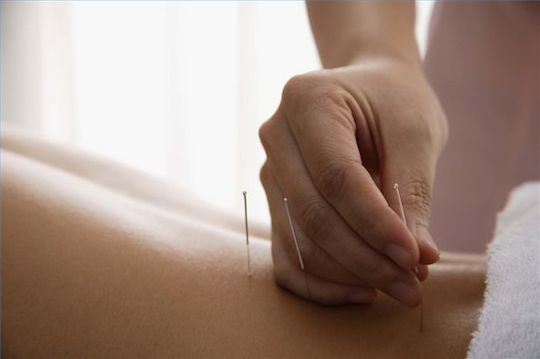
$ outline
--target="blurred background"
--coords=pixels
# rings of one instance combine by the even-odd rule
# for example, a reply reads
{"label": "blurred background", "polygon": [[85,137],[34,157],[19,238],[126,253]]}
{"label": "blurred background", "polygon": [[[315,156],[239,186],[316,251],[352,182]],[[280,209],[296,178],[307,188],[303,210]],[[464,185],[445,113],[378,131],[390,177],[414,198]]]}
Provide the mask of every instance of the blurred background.
{"label": "blurred background", "polygon": [[[320,67],[303,2],[190,2],[96,1],[50,2],[1,1],[1,121],[19,124],[49,139],[75,145],[99,155],[108,157],[154,175],[166,178],[198,195],[201,199],[221,208],[242,213],[242,189],[249,192],[250,218],[269,222],[265,197],[258,174],[265,157],[257,135],[259,125],[272,115],[279,103],[283,85],[293,75],[313,70]],[[423,55],[433,1],[417,1],[417,37]]]}

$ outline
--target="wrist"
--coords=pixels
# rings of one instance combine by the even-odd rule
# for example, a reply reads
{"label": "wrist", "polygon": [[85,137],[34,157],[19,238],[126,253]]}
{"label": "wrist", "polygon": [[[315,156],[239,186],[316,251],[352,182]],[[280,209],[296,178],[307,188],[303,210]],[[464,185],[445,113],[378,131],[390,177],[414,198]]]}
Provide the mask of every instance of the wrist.
{"label": "wrist", "polygon": [[410,68],[411,70],[423,72],[422,61],[418,51],[416,48],[412,49],[408,48],[406,49],[389,46],[385,46],[382,44],[377,44],[377,46],[364,47],[352,52],[344,63],[344,66],[352,66],[375,61],[399,64],[402,66]]}
{"label": "wrist", "polygon": [[363,34],[356,34],[352,36],[345,36],[339,41],[334,43],[332,47],[327,49],[332,51],[325,51],[320,53],[323,66],[326,68],[331,68],[355,65],[376,59],[402,63],[404,65],[418,69],[422,68],[422,60],[414,36],[402,36],[396,39],[389,39]]}

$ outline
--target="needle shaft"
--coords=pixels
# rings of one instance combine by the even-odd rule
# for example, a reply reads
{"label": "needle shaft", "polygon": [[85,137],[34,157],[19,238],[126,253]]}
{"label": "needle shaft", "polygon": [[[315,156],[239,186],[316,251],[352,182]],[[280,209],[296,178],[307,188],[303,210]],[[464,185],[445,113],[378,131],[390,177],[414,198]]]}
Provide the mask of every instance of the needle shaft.
{"label": "needle shaft", "polygon": [[304,280],[308,296],[311,298],[311,294],[307,279],[307,274],[306,276],[304,262],[302,257],[295,230],[288,204],[288,199],[284,196],[283,200],[291,231],[292,236],[300,266],[302,270],[304,276]]}
{"label": "needle shaft", "polygon": [[245,227],[246,244],[247,256],[247,262],[248,276],[252,276],[251,267],[250,253],[249,236],[248,218],[247,207],[247,192],[243,190],[244,207]]}

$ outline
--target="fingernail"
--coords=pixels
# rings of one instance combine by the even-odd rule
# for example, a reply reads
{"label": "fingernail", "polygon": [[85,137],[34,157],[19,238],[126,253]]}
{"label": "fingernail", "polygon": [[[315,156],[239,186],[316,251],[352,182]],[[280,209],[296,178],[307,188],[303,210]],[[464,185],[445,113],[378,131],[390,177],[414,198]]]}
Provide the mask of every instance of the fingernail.
{"label": "fingernail", "polygon": [[369,304],[373,302],[375,298],[375,296],[370,292],[358,292],[350,295],[348,299],[350,303],[359,304]]}
{"label": "fingernail", "polygon": [[416,233],[419,240],[423,242],[435,253],[439,256],[440,252],[432,237],[427,229],[423,226],[418,226],[417,229]]}
{"label": "fingernail", "polygon": [[420,299],[417,290],[413,287],[405,283],[401,282],[393,282],[388,288],[387,292],[393,297],[406,304],[406,305],[413,306],[417,305]]}
{"label": "fingernail", "polygon": [[413,268],[416,264],[412,252],[394,243],[392,243],[388,245],[387,244],[385,252],[392,260],[405,269],[409,269]]}

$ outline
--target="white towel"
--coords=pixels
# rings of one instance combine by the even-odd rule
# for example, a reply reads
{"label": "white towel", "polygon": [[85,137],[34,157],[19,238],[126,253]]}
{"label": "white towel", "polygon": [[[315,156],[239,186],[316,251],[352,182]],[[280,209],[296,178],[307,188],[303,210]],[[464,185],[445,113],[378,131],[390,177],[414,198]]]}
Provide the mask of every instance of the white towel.
{"label": "white towel", "polygon": [[467,358],[540,358],[540,182],[523,184],[513,191],[505,208],[498,216],[495,236],[488,249],[487,287],[484,296],[484,303],[477,330],[473,335]]}

